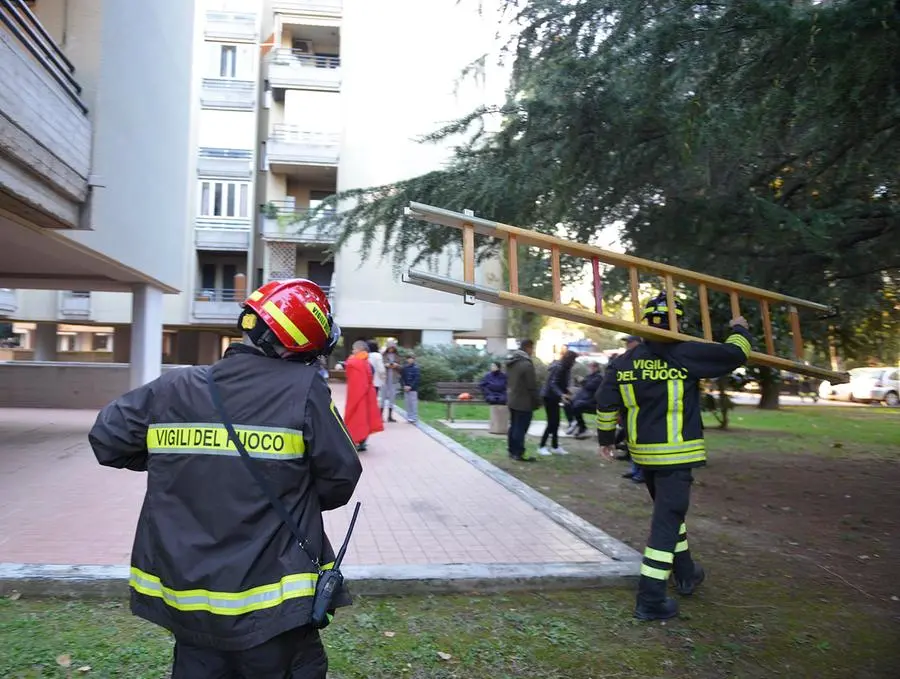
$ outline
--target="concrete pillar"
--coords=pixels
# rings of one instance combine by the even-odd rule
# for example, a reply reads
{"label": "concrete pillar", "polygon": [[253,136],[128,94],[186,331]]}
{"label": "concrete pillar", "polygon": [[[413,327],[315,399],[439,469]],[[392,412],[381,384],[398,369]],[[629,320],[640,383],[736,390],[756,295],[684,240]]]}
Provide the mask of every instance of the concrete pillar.
{"label": "concrete pillar", "polygon": [[94,332],[77,332],[75,339],[75,351],[82,352],[89,352],[93,351],[93,340]]}
{"label": "concrete pillar", "polygon": [[34,361],[56,361],[57,357],[58,337],[57,332],[58,326],[54,323],[37,323],[34,336]]}
{"label": "concrete pillar", "polygon": [[163,294],[161,290],[148,285],[135,285],[133,290],[132,311],[130,377],[130,388],[133,389],[148,383],[160,376],[162,361],[163,307]]}
{"label": "concrete pillar", "polygon": [[175,362],[181,365],[197,365],[199,362],[199,332],[191,330],[179,330],[177,334],[176,341]]}
{"label": "concrete pillar", "polygon": [[422,346],[433,346],[453,344],[453,330],[422,330],[422,335],[421,342]]}
{"label": "concrete pillar", "polygon": [[131,347],[131,337],[132,335],[130,326],[120,326],[114,328],[114,332],[112,340],[113,344],[113,362],[118,363],[130,363]]}
{"label": "concrete pillar", "polygon": [[509,350],[507,346],[508,342],[506,337],[486,337],[486,352],[491,355],[498,355],[503,356],[507,354]]}

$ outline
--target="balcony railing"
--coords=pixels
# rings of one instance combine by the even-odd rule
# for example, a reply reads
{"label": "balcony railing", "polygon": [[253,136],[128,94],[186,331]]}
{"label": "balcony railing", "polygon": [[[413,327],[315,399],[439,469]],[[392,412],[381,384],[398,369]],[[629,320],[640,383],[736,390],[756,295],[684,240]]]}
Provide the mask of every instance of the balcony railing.
{"label": "balcony railing", "polygon": [[286,49],[276,49],[268,56],[268,78],[273,89],[292,88],[327,90],[336,90],[340,88],[341,80],[340,57],[317,55],[311,55],[298,50]]}
{"label": "balcony railing", "polygon": [[339,159],[340,143],[340,135],[336,133],[308,131],[294,125],[279,124],[273,126],[273,132],[267,144],[267,159],[270,164],[298,164],[321,165],[336,165]]}
{"label": "balcony railing", "polygon": [[193,306],[193,315],[195,319],[200,320],[230,323],[236,321],[241,311],[240,303],[244,301],[246,291],[222,288],[201,288],[195,291]]}
{"label": "balcony railing", "polygon": [[273,0],[272,5],[274,11],[280,13],[292,13],[311,14],[333,16],[341,16],[343,7],[343,0]]}
{"label": "balcony railing", "polygon": [[195,247],[200,250],[229,251],[248,251],[250,244],[252,227],[250,218],[235,218],[212,216],[198,216],[195,220]]}
{"label": "balcony railing", "polygon": [[204,108],[213,109],[236,110],[253,110],[256,102],[255,82],[228,78],[205,77],[202,81],[201,98],[201,104]]}
{"label": "balcony railing", "polygon": [[248,179],[252,177],[253,167],[253,151],[241,149],[201,147],[198,151],[197,173],[200,177]]}
{"label": "balcony railing", "polygon": [[90,291],[61,291],[59,294],[59,316],[66,319],[89,319],[91,315],[91,295]]}
{"label": "balcony railing", "polygon": [[[320,287],[325,294],[332,306],[332,310],[333,312],[334,300],[336,291],[336,287],[333,285],[320,285]],[[282,276],[276,275],[268,275],[265,279],[267,283],[269,282],[281,280],[288,280],[296,276],[290,275],[286,275]]]}
{"label": "balcony railing", "polygon": [[209,10],[206,14],[205,37],[212,40],[257,41],[257,15],[250,13],[215,10]]}
{"label": "balcony railing", "polygon": [[0,314],[7,315],[14,314],[18,308],[17,294],[15,289],[0,288]]}
{"label": "balcony railing", "polygon": [[334,244],[337,239],[335,212],[331,210],[323,210],[316,214],[314,210],[306,209],[298,210],[278,210],[277,215],[265,214],[262,220],[262,235],[266,240],[283,241],[314,244]]}

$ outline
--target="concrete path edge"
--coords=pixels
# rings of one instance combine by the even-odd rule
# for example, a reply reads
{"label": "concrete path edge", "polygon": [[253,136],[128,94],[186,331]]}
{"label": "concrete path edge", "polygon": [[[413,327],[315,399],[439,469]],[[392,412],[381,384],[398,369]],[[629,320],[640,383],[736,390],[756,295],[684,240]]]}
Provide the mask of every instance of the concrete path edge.
{"label": "concrete path edge", "polygon": [[[352,595],[383,596],[500,592],[618,587],[632,585],[636,575],[635,564],[623,562],[607,563],[463,564],[385,566],[347,566],[342,569]],[[17,593],[27,597],[50,597],[100,599],[128,597],[129,566],[96,566],[1,563],[0,568],[0,597]]]}

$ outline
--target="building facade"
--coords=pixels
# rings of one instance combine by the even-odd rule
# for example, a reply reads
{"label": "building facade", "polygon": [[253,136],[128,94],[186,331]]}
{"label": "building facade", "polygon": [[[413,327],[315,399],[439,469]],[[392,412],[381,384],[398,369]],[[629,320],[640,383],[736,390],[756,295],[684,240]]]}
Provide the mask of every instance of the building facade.
{"label": "building facade", "polygon": [[104,2],[97,0],[0,0],[0,191],[0,323],[7,337],[11,321],[35,321],[32,343],[38,359],[55,359],[59,342],[58,324],[91,321],[93,295],[101,290],[121,298],[134,332],[118,344],[130,358],[125,383],[138,384],[159,374],[162,337],[162,308],[165,295],[173,296],[183,283],[182,262],[177,258],[189,202],[188,150],[192,132],[190,102],[193,83],[194,6],[181,0],[119,0]]}
{"label": "building facade", "polygon": [[[127,260],[148,260],[144,270],[157,271],[169,283],[163,303],[163,361],[171,363],[209,363],[217,358],[226,339],[234,335],[240,300],[254,287],[271,280],[302,276],[325,287],[345,336],[397,337],[403,345],[449,343],[456,337],[485,340],[492,351],[506,350],[505,310],[485,305],[469,306],[449,296],[402,283],[390,260],[360,257],[358,239],[334,253],[335,222],[327,212],[310,221],[308,212],[337,191],[383,184],[436,169],[447,156],[447,146],[418,144],[415,139],[481,103],[478,87],[454,95],[454,82],[464,65],[479,55],[492,33],[489,25],[480,25],[474,12],[449,0],[197,0],[182,0],[177,13],[179,42],[166,53],[129,55],[147,60],[176,59],[190,72],[178,88],[151,79],[128,84],[132,108],[148,97],[181,97],[178,133],[164,148],[181,166],[168,181],[173,199],[166,210],[166,223],[149,226],[136,237],[123,228],[114,250]],[[76,335],[79,347],[101,346],[97,360],[129,361],[132,294],[93,288],[89,290],[0,289],[0,320],[11,320],[35,358],[64,358]],[[96,24],[101,8],[115,0],[80,0],[75,11],[66,0],[34,0],[33,11],[83,75],[88,99],[102,75],[101,62],[90,50],[91,36],[108,27]],[[137,189],[134,205],[119,206],[121,223],[147,221],[135,212],[154,214]],[[119,152],[128,154],[129,144],[141,144],[142,127],[121,138]],[[480,271],[487,284],[498,284],[500,265]],[[111,335],[110,342],[86,339],[91,334]],[[437,265],[452,270],[459,266],[449,259]],[[82,237],[95,241],[109,234],[89,233]]]}

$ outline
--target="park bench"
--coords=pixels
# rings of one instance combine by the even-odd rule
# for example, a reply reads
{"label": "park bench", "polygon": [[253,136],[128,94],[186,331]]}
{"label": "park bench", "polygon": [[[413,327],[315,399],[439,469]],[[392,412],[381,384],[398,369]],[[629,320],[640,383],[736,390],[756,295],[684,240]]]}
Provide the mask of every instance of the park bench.
{"label": "park bench", "polygon": [[[484,404],[486,403],[481,396],[481,390],[477,383],[473,382],[436,382],[436,391],[439,399],[447,404],[447,419],[453,423],[453,409],[454,405],[463,404]],[[458,396],[463,393],[469,393],[473,398],[469,400],[458,401]]]}

